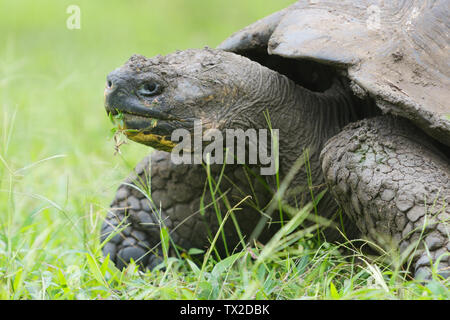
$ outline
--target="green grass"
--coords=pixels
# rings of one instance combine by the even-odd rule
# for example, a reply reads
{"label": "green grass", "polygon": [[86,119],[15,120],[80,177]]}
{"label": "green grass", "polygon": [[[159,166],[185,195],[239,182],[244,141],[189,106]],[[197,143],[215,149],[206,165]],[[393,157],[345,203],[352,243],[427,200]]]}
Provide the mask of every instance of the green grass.
{"label": "green grass", "polygon": [[[448,283],[437,277],[425,284],[412,280],[399,271],[354,252],[347,259],[335,244],[318,245],[310,232],[292,229],[289,221],[271,244],[234,253],[219,262],[212,253],[198,266],[187,256],[165,259],[166,270],[142,273],[133,265],[122,271],[117,270],[108,259],[102,258],[99,240],[99,227],[117,187],[149,149],[134,143],[122,145],[120,154],[115,155],[115,143],[110,122],[103,107],[103,91],[106,74],[123,63],[135,52],[149,56],[168,53],[175,50],[208,45],[214,47],[234,31],[293,2],[285,0],[229,0],[197,0],[107,1],[10,1],[0,0],[0,299],[243,299],[449,299]],[[66,7],[75,3],[81,7],[81,30],[66,29]],[[221,213],[223,218],[232,217],[229,210]]]}

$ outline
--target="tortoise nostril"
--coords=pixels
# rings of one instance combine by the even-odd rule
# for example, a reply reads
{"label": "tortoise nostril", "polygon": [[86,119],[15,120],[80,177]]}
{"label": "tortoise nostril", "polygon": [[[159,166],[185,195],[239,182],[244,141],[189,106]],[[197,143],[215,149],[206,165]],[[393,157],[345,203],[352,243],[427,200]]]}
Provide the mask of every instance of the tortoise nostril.
{"label": "tortoise nostril", "polygon": [[106,87],[109,89],[111,89],[118,86],[122,82],[121,78],[122,80],[123,75],[121,75],[121,72],[117,70],[114,70],[107,75],[106,80]]}

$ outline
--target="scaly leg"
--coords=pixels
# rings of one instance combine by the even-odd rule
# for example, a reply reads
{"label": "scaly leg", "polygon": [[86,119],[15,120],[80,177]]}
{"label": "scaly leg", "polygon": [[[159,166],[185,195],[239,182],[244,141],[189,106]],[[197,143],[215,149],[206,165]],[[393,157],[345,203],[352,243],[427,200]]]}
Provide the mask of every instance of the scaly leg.
{"label": "scaly leg", "polygon": [[442,147],[406,120],[389,116],[381,116],[374,118],[363,120],[348,126],[340,133],[328,141],[321,155],[322,167],[326,181],[338,203],[357,225],[363,235],[380,244],[388,239],[393,240],[401,252],[417,243],[416,254],[411,257],[416,278],[430,278],[430,261],[435,262],[440,258],[439,273],[445,277],[450,275],[449,237],[450,199],[450,166],[448,157],[438,150]]}
{"label": "scaly leg", "polygon": [[[103,253],[111,258],[120,269],[132,259],[142,266],[152,269],[162,261],[160,229],[167,226],[173,243],[183,249],[197,248],[206,249],[219,228],[219,222],[216,209],[220,210],[222,219],[228,210],[249,195],[253,197],[243,202],[234,213],[242,235],[246,242],[262,215],[254,207],[256,200],[261,208],[270,200],[270,194],[262,184],[240,166],[227,166],[219,188],[223,194],[215,193],[216,207],[213,203],[205,169],[202,165],[174,165],[170,159],[170,153],[155,151],[138,164],[133,175],[128,178],[118,189],[102,228],[101,237],[102,242],[112,233],[116,233],[103,247]],[[240,238],[231,216],[225,223],[224,232],[228,251],[232,252],[240,242]],[[211,175],[218,183],[222,165],[211,165]],[[272,226],[265,229],[259,240],[263,242],[269,239],[276,228]],[[221,253],[225,252],[225,245],[221,234],[215,247]],[[203,198],[204,216],[200,212],[200,204]],[[150,197],[146,197],[149,181],[151,186]],[[172,245],[170,255],[176,254]],[[117,226],[125,229],[117,233]],[[228,207],[225,200],[228,199]]]}

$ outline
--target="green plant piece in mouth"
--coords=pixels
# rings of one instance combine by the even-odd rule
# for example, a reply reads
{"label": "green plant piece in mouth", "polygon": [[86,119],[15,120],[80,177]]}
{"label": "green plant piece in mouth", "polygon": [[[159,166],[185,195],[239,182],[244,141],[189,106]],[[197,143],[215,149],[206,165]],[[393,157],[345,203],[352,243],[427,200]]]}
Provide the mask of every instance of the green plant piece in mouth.
{"label": "green plant piece in mouth", "polygon": [[[167,137],[154,134],[146,132],[143,130],[133,129],[129,129],[125,127],[124,120],[124,114],[116,109],[117,113],[114,115],[110,112],[108,116],[111,122],[115,126],[110,130],[113,136],[114,142],[115,155],[119,153],[120,155],[120,147],[124,144],[126,144],[128,139],[153,147],[156,147],[166,151],[171,151],[175,145],[172,141],[167,139]],[[150,118],[150,126],[146,129],[155,128],[158,124],[159,119],[154,118]]]}
{"label": "green plant piece in mouth", "polygon": [[123,127],[123,117],[124,117],[122,112],[121,112],[116,109],[117,113],[118,114],[113,115],[110,111],[108,114],[108,116],[112,124],[116,125],[118,124]]}
{"label": "green plant piece in mouth", "polygon": [[113,155],[120,154],[120,147],[124,144],[126,144],[127,137],[125,133],[125,131],[129,131],[125,128],[123,121],[124,117],[122,112],[121,112],[117,110],[117,114],[113,115],[110,111],[108,114],[108,117],[114,126],[111,130],[112,135],[113,133],[114,147],[115,151]]}

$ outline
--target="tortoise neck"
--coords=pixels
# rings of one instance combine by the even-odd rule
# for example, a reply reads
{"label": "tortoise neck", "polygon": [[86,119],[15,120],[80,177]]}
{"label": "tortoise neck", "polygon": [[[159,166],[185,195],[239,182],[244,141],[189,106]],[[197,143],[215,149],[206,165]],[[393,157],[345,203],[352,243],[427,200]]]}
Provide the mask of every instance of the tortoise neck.
{"label": "tortoise neck", "polygon": [[319,161],[319,156],[324,144],[333,136],[340,132],[344,126],[363,117],[358,110],[359,104],[343,81],[335,79],[332,86],[324,92],[314,92],[300,86],[284,76],[279,75],[276,83],[280,89],[273,91],[276,96],[273,101],[279,101],[268,110],[271,120],[272,128],[279,129],[280,141],[280,173],[284,174],[292,167],[293,163],[307,151],[312,176],[313,182],[321,183],[322,177]]}
{"label": "tortoise neck", "polygon": [[233,103],[226,127],[237,129],[278,129],[279,135],[279,153],[280,173],[283,175],[303,153],[308,148],[311,161],[311,166],[318,167],[319,157],[322,147],[327,140],[339,132],[347,124],[358,119],[354,97],[346,84],[339,79],[335,79],[331,87],[323,92],[314,92],[298,85],[288,77],[252,61],[251,63],[246,59],[241,65],[240,76],[244,75],[246,81],[233,79],[233,83],[238,82],[241,86],[242,93]]}

